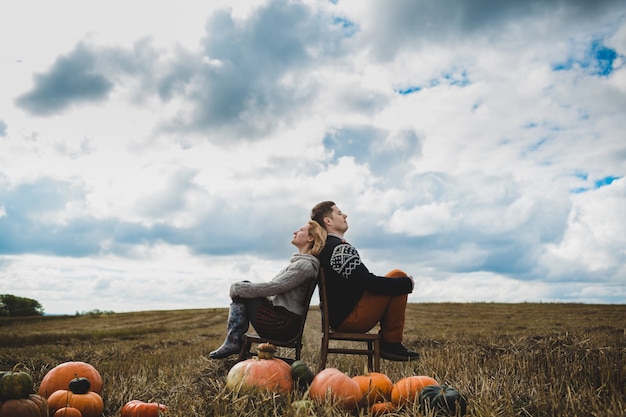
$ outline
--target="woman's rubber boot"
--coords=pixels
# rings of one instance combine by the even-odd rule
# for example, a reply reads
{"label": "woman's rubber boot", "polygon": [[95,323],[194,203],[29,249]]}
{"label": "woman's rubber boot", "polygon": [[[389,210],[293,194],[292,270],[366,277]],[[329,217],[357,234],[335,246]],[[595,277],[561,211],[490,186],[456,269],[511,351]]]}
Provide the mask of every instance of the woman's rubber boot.
{"label": "woman's rubber boot", "polygon": [[227,333],[225,341],[217,350],[210,352],[210,358],[215,359],[222,359],[239,352],[242,346],[242,339],[245,332],[247,331],[249,323],[246,311],[245,304],[241,303],[231,303],[230,305],[227,328]]}

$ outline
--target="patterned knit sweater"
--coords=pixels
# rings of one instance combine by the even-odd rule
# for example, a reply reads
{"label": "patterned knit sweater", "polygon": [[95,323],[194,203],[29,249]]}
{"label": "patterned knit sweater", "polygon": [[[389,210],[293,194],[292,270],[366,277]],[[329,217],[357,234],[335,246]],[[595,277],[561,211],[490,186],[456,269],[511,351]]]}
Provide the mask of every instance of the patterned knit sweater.
{"label": "patterned knit sweater", "polygon": [[242,282],[238,282],[231,284],[230,293],[231,298],[238,296],[244,298],[270,297],[274,306],[281,306],[294,313],[300,315],[304,315],[306,290],[309,280],[317,279],[319,267],[319,261],[314,255],[296,253],[292,257],[288,266],[269,282],[258,283]]}

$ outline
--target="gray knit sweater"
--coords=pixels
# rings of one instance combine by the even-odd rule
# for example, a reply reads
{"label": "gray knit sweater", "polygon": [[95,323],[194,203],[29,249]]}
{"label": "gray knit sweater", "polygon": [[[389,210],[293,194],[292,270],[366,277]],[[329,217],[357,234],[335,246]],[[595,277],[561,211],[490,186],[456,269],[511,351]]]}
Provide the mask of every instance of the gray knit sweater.
{"label": "gray knit sweater", "polygon": [[294,313],[300,315],[304,314],[305,305],[304,297],[309,280],[317,278],[319,267],[319,261],[314,255],[297,253],[292,256],[289,265],[270,281],[261,283],[237,282],[232,284],[230,288],[230,294],[231,298],[238,296],[244,298],[269,297],[275,306],[281,306]]}

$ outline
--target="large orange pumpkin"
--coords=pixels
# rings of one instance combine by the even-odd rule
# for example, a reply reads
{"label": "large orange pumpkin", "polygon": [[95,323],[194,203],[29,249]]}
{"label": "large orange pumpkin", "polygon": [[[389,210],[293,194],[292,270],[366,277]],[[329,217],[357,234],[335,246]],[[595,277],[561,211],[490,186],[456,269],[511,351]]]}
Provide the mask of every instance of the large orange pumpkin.
{"label": "large orange pumpkin", "polygon": [[97,393],[92,391],[82,394],[76,394],[68,390],[57,390],[48,397],[48,406],[51,414],[60,409],[69,406],[80,410],[82,417],[100,417],[104,409],[104,404],[101,396]]}
{"label": "large orange pumpkin", "polygon": [[230,389],[237,390],[244,390],[259,389],[273,392],[288,393],[292,391],[293,387],[293,379],[291,373],[291,367],[285,362],[279,359],[274,358],[272,354],[269,354],[266,359],[253,358],[236,363],[229,372],[226,379],[226,384]]}
{"label": "large orange pumpkin", "polygon": [[48,417],[48,411],[46,399],[36,394],[31,394],[27,398],[15,399],[11,399],[0,403],[0,417]]}
{"label": "large orange pumpkin", "polygon": [[156,402],[152,402],[148,403],[142,401],[136,400],[131,400],[122,407],[120,411],[122,417],[159,417],[167,415],[169,409],[164,404],[160,404]]}
{"label": "large orange pumpkin", "polygon": [[368,405],[371,405],[377,402],[386,401],[390,399],[392,388],[393,390],[393,382],[384,374],[377,372],[367,372],[363,375],[357,375],[352,378],[359,386],[363,395],[367,400]]}
{"label": "large orange pumpkin", "polygon": [[101,376],[95,367],[87,363],[78,361],[72,361],[63,363],[50,370],[43,378],[37,393],[47,399],[53,393],[58,390],[67,390],[71,381],[77,377],[82,378],[87,378],[90,383],[90,390],[101,395],[103,383]]}
{"label": "large orange pumpkin", "polygon": [[410,376],[400,380],[394,384],[391,394],[391,401],[397,406],[403,406],[415,402],[419,397],[420,392],[424,387],[432,385],[438,385],[438,382],[433,378],[426,376]]}
{"label": "large orange pumpkin", "polygon": [[341,407],[346,410],[353,410],[361,399],[363,395],[357,382],[336,368],[326,368],[318,373],[314,378],[309,389],[309,394],[310,398],[320,403],[328,401]]}

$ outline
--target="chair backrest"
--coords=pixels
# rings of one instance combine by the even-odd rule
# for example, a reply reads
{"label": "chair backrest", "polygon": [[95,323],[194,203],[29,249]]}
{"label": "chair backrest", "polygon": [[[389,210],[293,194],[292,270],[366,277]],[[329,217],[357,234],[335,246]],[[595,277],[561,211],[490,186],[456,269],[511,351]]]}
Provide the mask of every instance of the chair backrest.
{"label": "chair backrest", "polygon": [[320,267],[320,271],[318,275],[318,282],[319,304],[320,308],[321,318],[322,333],[327,334],[330,330],[329,318],[328,305],[327,290],[326,285],[326,280],[323,268]]}

